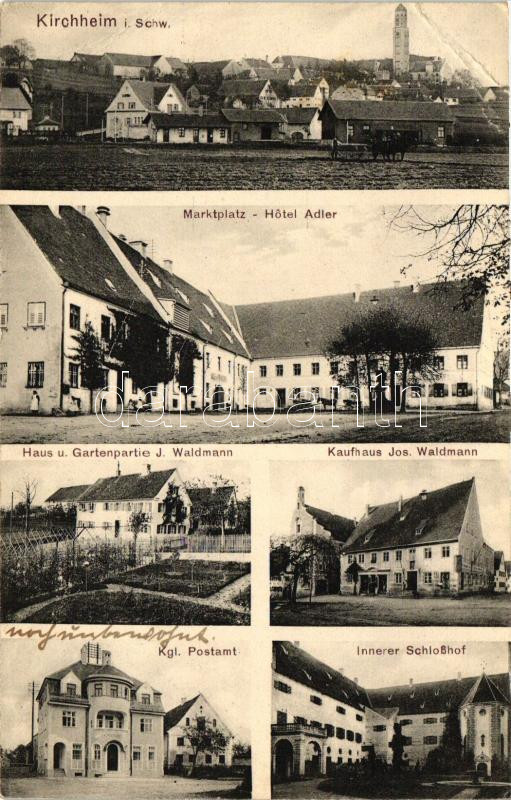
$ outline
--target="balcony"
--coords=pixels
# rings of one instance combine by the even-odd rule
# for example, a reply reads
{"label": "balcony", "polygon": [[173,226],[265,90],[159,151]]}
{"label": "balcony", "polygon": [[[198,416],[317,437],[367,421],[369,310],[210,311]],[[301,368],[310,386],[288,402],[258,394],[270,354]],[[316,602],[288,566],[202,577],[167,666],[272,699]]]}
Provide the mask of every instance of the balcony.
{"label": "balcony", "polygon": [[303,734],[309,736],[313,736],[326,739],[327,735],[325,728],[321,728],[316,726],[313,726],[307,723],[293,722],[294,723],[280,723],[272,724],[271,729],[272,735],[280,735]]}
{"label": "balcony", "polygon": [[66,693],[50,692],[49,697],[49,701],[52,702],[84,706],[89,706],[89,700],[80,696],[68,694]]}

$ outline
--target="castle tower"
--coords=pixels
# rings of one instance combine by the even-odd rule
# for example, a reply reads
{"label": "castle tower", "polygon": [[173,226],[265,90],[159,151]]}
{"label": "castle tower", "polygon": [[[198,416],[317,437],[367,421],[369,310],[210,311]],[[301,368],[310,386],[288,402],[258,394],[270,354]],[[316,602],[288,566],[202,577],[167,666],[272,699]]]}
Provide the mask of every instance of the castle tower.
{"label": "castle tower", "polygon": [[394,78],[409,71],[410,62],[409,55],[409,32],[407,22],[407,12],[405,7],[400,3],[395,10],[395,18],[393,32],[393,62]]}

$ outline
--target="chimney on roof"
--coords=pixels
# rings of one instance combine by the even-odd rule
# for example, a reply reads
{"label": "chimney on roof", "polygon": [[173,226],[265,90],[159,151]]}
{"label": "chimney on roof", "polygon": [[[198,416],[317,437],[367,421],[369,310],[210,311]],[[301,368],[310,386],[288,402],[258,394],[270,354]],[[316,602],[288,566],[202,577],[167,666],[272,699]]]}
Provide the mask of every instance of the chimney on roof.
{"label": "chimney on roof", "polygon": [[119,477],[121,474],[120,461],[118,461],[117,464],[117,476]]}
{"label": "chimney on roof", "polygon": [[412,289],[413,293],[419,293],[420,289],[420,283],[419,279],[415,279],[413,284],[412,285]]}
{"label": "chimney on roof", "polygon": [[102,650],[102,665],[111,665],[111,652],[106,650]]}
{"label": "chimney on roof", "polygon": [[371,508],[370,504],[366,504],[366,516],[369,516]]}
{"label": "chimney on roof", "polygon": [[298,508],[304,505],[305,499],[305,491],[303,486],[298,487]]}
{"label": "chimney on roof", "polygon": [[409,686],[412,687],[413,685],[413,678],[410,678],[409,681]]}
{"label": "chimney on roof", "polygon": [[461,677],[462,677],[460,670],[459,672],[458,670],[457,677],[458,682],[461,681]]}
{"label": "chimney on roof", "polygon": [[344,669],[343,667],[339,667],[337,671],[338,671],[339,674],[343,676],[344,674]]}
{"label": "chimney on roof", "polygon": [[96,213],[97,216],[105,228],[108,228],[108,218],[110,215],[110,209],[105,206],[98,206]]}
{"label": "chimney on roof", "polygon": [[362,286],[358,283],[354,285],[354,294],[353,292],[354,297],[354,301],[357,303],[360,301],[361,287]]}
{"label": "chimney on roof", "polygon": [[173,273],[173,261],[170,259],[164,259],[163,262],[163,268],[171,274]]}
{"label": "chimney on roof", "polygon": [[141,240],[135,240],[129,242],[130,246],[137,250],[143,258],[146,258],[147,243]]}
{"label": "chimney on roof", "polygon": [[403,502],[403,497],[401,494],[398,501],[398,512],[400,513],[402,512]]}
{"label": "chimney on roof", "polygon": [[122,233],[118,235],[118,237],[121,241],[125,242],[127,241],[127,237],[123,234]]}
{"label": "chimney on roof", "polygon": [[394,288],[399,288],[400,284],[400,281],[398,280],[394,280],[393,283]]}
{"label": "chimney on roof", "polygon": [[180,704],[184,704],[186,701],[186,697],[181,697]]}
{"label": "chimney on roof", "polygon": [[147,464],[146,465],[146,471],[148,475],[151,471],[151,464],[149,463]]}
{"label": "chimney on roof", "polygon": [[423,489],[420,494],[420,497],[423,502],[426,501],[428,494],[426,490],[424,489]]}
{"label": "chimney on roof", "polygon": [[358,685],[359,681],[358,677],[356,677],[353,679],[355,684]]}
{"label": "chimney on roof", "polygon": [[294,641],[293,644],[295,647],[299,648],[300,646],[300,642],[298,641]]}

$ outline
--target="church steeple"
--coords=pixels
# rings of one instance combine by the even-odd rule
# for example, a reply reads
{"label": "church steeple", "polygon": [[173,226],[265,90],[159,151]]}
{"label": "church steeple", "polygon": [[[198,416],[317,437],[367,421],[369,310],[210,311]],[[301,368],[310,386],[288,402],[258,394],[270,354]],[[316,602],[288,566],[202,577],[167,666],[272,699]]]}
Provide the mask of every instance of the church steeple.
{"label": "church steeple", "polygon": [[395,18],[393,32],[393,56],[394,78],[409,71],[410,64],[409,53],[409,33],[407,21],[407,10],[403,4],[399,4],[395,11]]}

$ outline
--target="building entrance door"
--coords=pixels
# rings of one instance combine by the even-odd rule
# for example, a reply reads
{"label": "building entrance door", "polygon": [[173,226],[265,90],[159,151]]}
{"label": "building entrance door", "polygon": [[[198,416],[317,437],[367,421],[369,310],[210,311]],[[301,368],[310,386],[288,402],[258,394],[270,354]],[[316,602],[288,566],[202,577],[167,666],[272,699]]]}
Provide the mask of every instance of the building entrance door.
{"label": "building entrance door", "polygon": [[293,747],[290,741],[283,739],[278,741],[275,747],[275,772],[277,777],[282,780],[289,779],[293,773]]}
{"label": "building entrance door", "polygon": [[59,770],[64,768],[64,762],[65,746],[63,742],[58,742],[54,744],[53,755],[53,766],[55,770]]}
{"label": "building entrance door", "polygon": [[261,140],[268,140],[272,138],[272,129],[271,125],[262,125],[261,128]]}
{"label": "building entrance door", "polygon": [[213,137],[214,129],[212,128],[208,128],[207,131],[207,143],[213,143]]}
{"label": "building entrance door", "polygon": [[378,594],[385,594],[387,591],[387,575],[379,575],[378,578]]}
{"label": "building entrance door", "polygon": [[107,748],[107,771],[112,772],[118,771],[119,765],[119,752],[117,744],[110,743]]}
{"label": "building entrance door", "polygon": [[407,589],[411,591],[417,591],[417,571],[407,571]]}
{"label": "building entrance door", "polygon": [[285,408],[286,402],[286,392],[285,388],[277,388],[276,391],[277,403],[277,407],[280,409]]}

